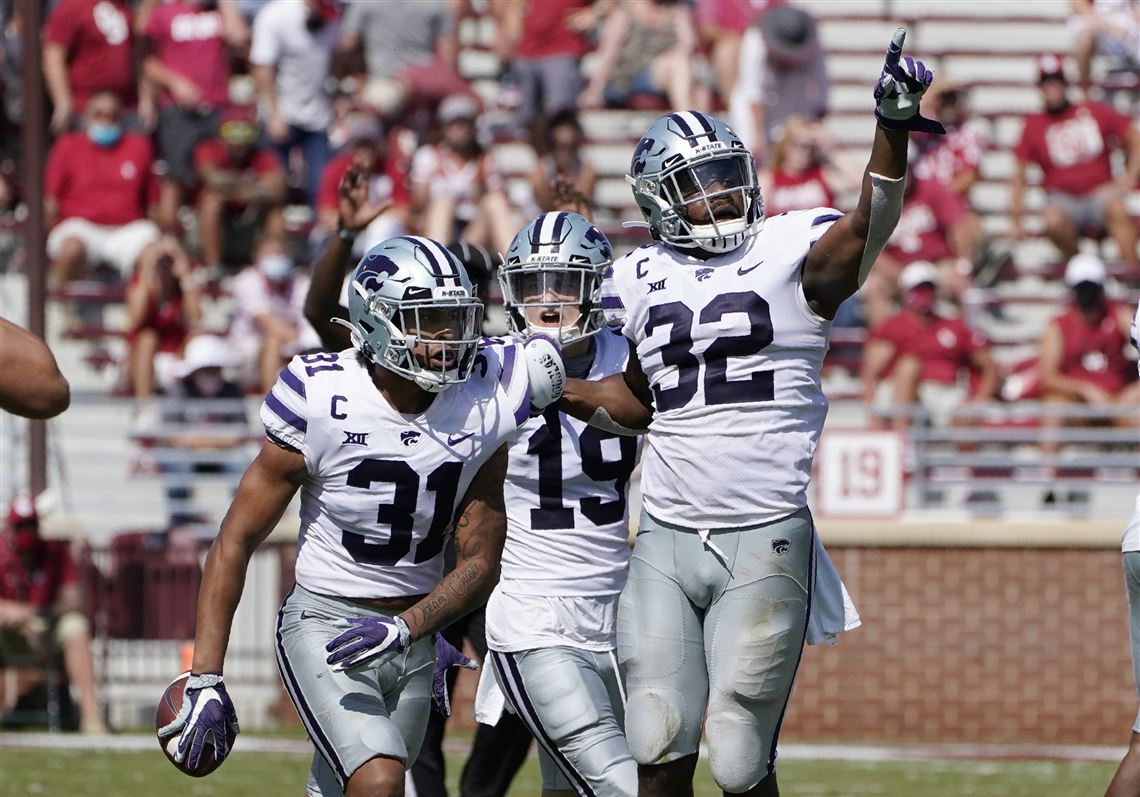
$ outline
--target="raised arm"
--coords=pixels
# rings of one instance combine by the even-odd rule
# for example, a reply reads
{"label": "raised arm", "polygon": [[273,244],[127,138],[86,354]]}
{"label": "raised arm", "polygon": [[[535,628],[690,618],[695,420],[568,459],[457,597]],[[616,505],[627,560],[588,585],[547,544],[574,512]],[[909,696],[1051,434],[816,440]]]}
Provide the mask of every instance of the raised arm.
{"label": "raised arm", "polygon": [[840,304],[859,289],[897,223],[902,205],[908,138],[911,131],[945,133],[940,124],[919,115],[919,101],[934,77],[922,62],[901,55],[906,29],[900,28],[895,33],[887,53],[884,68],[875,89],[877,127],[857,207],[834,223],[811,249],[805,261],[803,276],[804,294],[814,312],[826,318],[833,317]]}
{"label": "raised arm", "polygon": [[391,201],[374,205],[368,202],[368,178],[361,168],[354,164],[349,166],[338,188],[337,233],[331,237],[328,245],[314,266],[304,308],[305,317],[320,337],[323,346],[332,351],[339,351],[349,347],[351,342],[348,329],[332,319],[347,320],[347,313],[339,303],[339,298],[354,241],[359,233],[377,217],[391,207]]}
{"label": "raised arm", "polygon": [[70,403],[70,387],[60,371],[54,357],[43,340],[31,332],[0,317],[0,409],[26,418],[45,419],[59,415],[67,409]]}

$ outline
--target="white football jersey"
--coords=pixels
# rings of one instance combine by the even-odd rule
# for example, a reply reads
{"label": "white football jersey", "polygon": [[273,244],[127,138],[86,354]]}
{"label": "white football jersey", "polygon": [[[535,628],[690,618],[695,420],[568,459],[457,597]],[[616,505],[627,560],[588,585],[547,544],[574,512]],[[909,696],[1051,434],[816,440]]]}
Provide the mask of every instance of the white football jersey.
{"label": "white football jersey", "polygon": [[388,598],[428,593],[442,578],[444,543],[453,526],[454,515],[476,472],[528,417],[530,406],[528,377],[520,345],[495,341],[481,347],[470,380],[439,393],[425,413],[413,417],[394,411],[374,385],[367,367],[354,350],[297,356],[286,365],[262,406],[260,416],[268,434],[301,451],[308,469],[301,488],[301,527],[297,550],[296,581],[308,590],[321,594],[353,598]]}
{"label": "white football jersey", "polygon": [[[505,493],[509,532],[502,556],[499,589],[515,594],[544,595],[599,595],[619,593],[624,585],[629,554],[627,493],[629,480],[640,454],[640,438],[616,435],[590,426],[551,407],[543,415],[527,420],[520,435],[511,442]],[[597,379],[625,371],[628,359],[628,343],[616,331],[604,330],[596,335],[595,359],[586,378]]]}
{"label": "white football jersey", "polygon": [[766,220],[758,233],[733,252],[703,260],[654,242],[619,258],[603,288],[603,308],[634,344],[653,393],[655,411],[645,451],[641,486],[644,508],[659,521],[697,528],[745,527],[778,520],[805,506],[812,461],[828,408],[819,378],[832,322],[812,312],[802,291],[801,272],[807,251],[842,214],[831,208],[784,213]]}

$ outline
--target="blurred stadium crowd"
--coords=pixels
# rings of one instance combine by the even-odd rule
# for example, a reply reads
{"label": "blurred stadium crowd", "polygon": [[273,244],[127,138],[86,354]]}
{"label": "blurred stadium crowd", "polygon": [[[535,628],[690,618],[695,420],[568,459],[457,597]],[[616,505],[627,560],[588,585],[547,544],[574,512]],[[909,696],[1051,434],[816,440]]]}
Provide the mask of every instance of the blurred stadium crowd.
{"label": "blurred stadium crowd", "polygon": [[[228,340],[227,359],[243,391],[264,392],[286,359],[319,343],[304,311],[308,268],[336,230],[340,180],[353,162],[368,176],[370,202],[391,204],[355,242],[355,254],[392,235],[410,231],[459,247],[491,304],[499,298],[493,263],[519,226],[541,210],[594,209],[598,170],[583,153],[592,136],[577,114],[591,109],[712,109],[728,118],[759,158],[768,216],[803,207],[849,204],[862,174],[829,132],[827,57],[810,10],[776,0],[484,0],[138,0],[71,0],[48,3],[41,55],[54,135],[45,178],[50,283],[54,297],[68,303],[74,336],[125,335],[129,345],[118,390],[140,400],[176,390],[196,360],[184,355],[193,336],[207,332]],[[1102,52],[1118,72],[1136,71],[1138,12],[1133,2],[1072,0],[1076,85],[1070,84],[1059,56],[1043,55],[1038,64],[1043,112],[1026,116],[1010,186],[1008,236],[987,235],[970,195],[988,142],[953,74],[941,74],[929,110],[951,129],[945,138],[925,137],[914,150],[907,208],[872,280],[836,321],[839,326],[870,329],[861,374],[864,400],[891,389],[901,402],[958,385],[971,373],[969,396],[997,397],[1003,383],[977,329],[985,288],[1010,275],[1010,245],[1030,234],[1023,221],[1026,180],[1038,181],[1047,193],[1041,233],[1057,248],[1075,305],[1051,326],[1038,356],[1014,365],[1004,398],[1054,397],[1102,405],[1138,397],[1124,352],[1127,307],[1103,299],[1113,274],[1134,285],[1137,277],[1137,225],[1125,201],[1140,179],[1140,135],[1128,115],[1101,102],[1105,92],[1089,78],[1093,53]],[[21,217],[19,55],[20,7],[4,2],[4,151],[0,156],[0,210],[10,220]],[[459,26],[469,19],[492,26],[497,95],[481,97],[459,72]],[[500,156],[517,157],[517,143],[533,148],[527,184],[508,186]],[[622,250],[638,238],[615,224],[624,207],[605,207],[594,214]],[[97,300],[123,300],[126,328],[106,328]],[[1078,257],[1082,238],[1107,242],[1111,262]],[[183,384],[193,395],[221,389],[217,378]],[[204,315],[204,300],[221,310]]]}

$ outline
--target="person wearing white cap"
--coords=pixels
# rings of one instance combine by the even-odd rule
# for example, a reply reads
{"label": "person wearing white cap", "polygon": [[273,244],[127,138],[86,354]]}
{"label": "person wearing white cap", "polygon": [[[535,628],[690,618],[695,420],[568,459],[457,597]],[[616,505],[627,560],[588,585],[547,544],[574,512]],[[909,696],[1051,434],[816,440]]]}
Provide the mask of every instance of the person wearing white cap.
{"label": "person wearing white cap", "polygon": [[414,155],[409,174],[411,186],[413,214],[420,216],[423,235],[446,245],[461,239],[497,251],[507,251],[518,223],[507,199],[503,178],[496,168],[492,155],[479,144],[476,123],[480,111],[478,101],[469,94],[454,94],[444,99],[436,112],[440,132],[438,143],[424,144]]}
{"label": "person wearing white cap", "polygon": [[[1094,255],[1080,254],[1070,259],[1065,272],[1065,282],[1072,292],[1069,306],[1049,323],[1040,342],[1039,367],[1045,400],[1076,402],[1105,407],[1116,404],[1136,404],[1140,399],[1140,386],[1134,365],[1124,354],[1130,322],[1128,310],[1109,300],[1104,290],[1108,279],[1104,264]],[[1117,422],[1127,425],[1134,423],[1134,419],[1120,417]]]}
{"label": "person wearing white cap", "polygon": [[[929,261],[915,261],[904,268],[899,277],[899,289],[902,295],[902,309],[895,315],[871,329],[863,353],[861,376],[864,401],[876,409],[872,424],[885,428],[891,405],[901,406],[920,401],[934,416],[936,421],[943,421],[970,393],[963,375],[970,373],[977,374],[976,385],[968,400],[984,401],[992,398],[998,386],[998,371],[984,337],[971,329],[959,318],[942,316],[936,310],[939,270]],[[895,418],[895,426],[905,427],[906,415]]]}
{"label": "person wearing white cap", "polygon": [[[1137,231],[1124,203],[1126,192],[1140,180],[1140,133],[1133,119],[1104,104],[1095,102],[1070,103],[1063,62],[1057,55],[1047,54],[1038,59],[1039,82],[1044,106],[1043,112],[1027,116],[1019,145],[1015,148],[1016,164],[1011,182],[1010,199],[1011,236],[1019,240],[1027,235],[1022,223],[1024,186],[1029,165],[1037,166],[1046,198],[1043,214],[1044,234],[1067,259],[1077,255],[1080,236],[1107,232],[1120,250],[1120,257],[1130,269],[1140,268],[1137,253]],[[1123,172],[1114,177],[1111,159],[1113,150],[1120,150],[1127,158]]]}
{"label": "person wearing white cap", "polygon": [[[176,526],[199,519],[191,510],[192,484],[195,474],[239,474],[249,462],[234,451],[249,439],[249,429],[240,385],[226,377],[226,371],[238,363],[226,339],[211,335],[198,335],[190,340],[177,367],[178,380],[170,391],[171,401],[164,405],[162,424],[154,433],[156,453],[165,484],[170,526]],[[216,452],[208,457],[206,452]]]}

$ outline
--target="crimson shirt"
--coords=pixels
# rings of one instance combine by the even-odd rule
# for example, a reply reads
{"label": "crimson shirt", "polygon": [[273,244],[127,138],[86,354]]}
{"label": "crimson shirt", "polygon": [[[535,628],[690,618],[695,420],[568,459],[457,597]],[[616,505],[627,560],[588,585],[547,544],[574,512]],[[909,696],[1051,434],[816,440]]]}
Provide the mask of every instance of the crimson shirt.
{"label": "crimson shirt", "polygon": [[[232,171],[241,170],[244,175],[254,178],[270,174],[282,173],[281,161],[270,149],[258,148],[253,151],[248,164],[244,168],[231,162],[229,152],[222,140],[217,137],[200,142],[195,148],[193,155],[195,171],[200,172],[204,167],[213,166]],[[246,203],[230,200],[226,204],[231,207],[245,207]]]}
{"label": "crimson shirt", "polygon": [[[212,107],[220,106],[228,102],[229,56],[223,35],[221,14],[216,10],[203,10],[185,0],[158,4],[152,11],[146,30],[146,36],[152,41],[155,55],[167,69],[190,80],[201,90],[203,103]],[[172,96],[164,91],[159,100],[164,104],[174,103]]]}
{"label": "crimson shirt", "polygon": [[1134,366],[1124,355],[1126,336],[1118,321],[1118,309],[1110,303],[1105,316],[1097,326],[1091,326],[1077,307],[1071,306],[1051,322],[1059,327],[1063,342],[1063,351],[1060,371],[1064,376],[1091,383],[1113,394],[1118,392],[1133,379],[1135,372]]}
{"label": "crimson shirt", "polygon": [[95,144],[82,131],[62,135],[54,144],[49,155],[45,177],[45,195],[59,201],[59,220],[76,217],[107,226],[120,226],[146,217],[148,206],[158,200],[158,186],[153,170],[154,155],[150,140],[139,134],[126,131],[114,147],[101,147]]}
{"label": "crimson shirt", "polygon": [[781,170],[774,171],[772,185],[764,196],[765,214],[771,216],[789,211],[822,207],[834,207],[834,197],[824,178],[822,167],[817,165],[797,176]]}
{"label": "crimson shirt", "polygon": [[26,567],[22,558],[14,552],[8,540],[0,540],[0,599],[30,604],[39,610],[50,609],[55,603],[62,587],[78,582],[78,572],[67,543],[60,541],[42,541],[36,563],[30,568]]}
{"label": "crimson shirt", "polygon": [[520,58],[545,58],[570,55],[580,57],[590,49],[585,34],[572,30],[567,23],[567,17],[573,12],[590,6],[593,0],[529,0],[523,12],[522,35],[513,55]]}
{"label": "crimson shirt", "polygon": [[[395,166],[392,159],[388,159],[383,172],[371,175],[369,189],[369,201],[374,203],[392,199],[397,205],[408,205],[410,201],[405,176],[402,171]],[[316,203],[318,210],[337,210],[339,203],[339,195],[338,190],[340,182],[352,161],[353,155],[351,148],[329,161],[321,175]]]}
{"label": "crimson shirt", "polygon": [[944,185],[933,180],[915,179],[913,191],[905,197],[899,221],[884,250],[887,255],[903,264],[919,260],[936,262],[951,255],[948,235],[949,229],[965,215],[966,209],[963,198],[954,194]]}
{"label": "crimson shirt", "polygon": [[1078,196],[1087,195],[1113,179],[1110,158],[1110,149],[1122,147],[1130,125],[1130,118],[1101,103],[1080,103],[1057,115],[1041,113],[1027,116],[1021,139],[1014,152],[1021,163],[1035,163],[1042,169],[1042,187]]}
{"label": "crimson shirt", "polygon": [[109,89],[129,105],[133,105],[135,93],[131,15],[123,0],[68,0],[56,4],[46,24],[45,40],[63,47],[66,53],[67,75],[75,108],[81,113],[92,93],[101,89]]}
{"label": "crimson shirt", "polygon": [[894,354],[881,378],[888,376],[901,356],[909,354],[917,355],[921,362],[920,381],[954,384],[961,369],[973,369],[972,356],[986,345],[985,337],[971,330],[961,319],[936,316],[927,320],[912,311],[903,310],[881,323],[869,332],[868,340],[884,340],[894,346]]}

